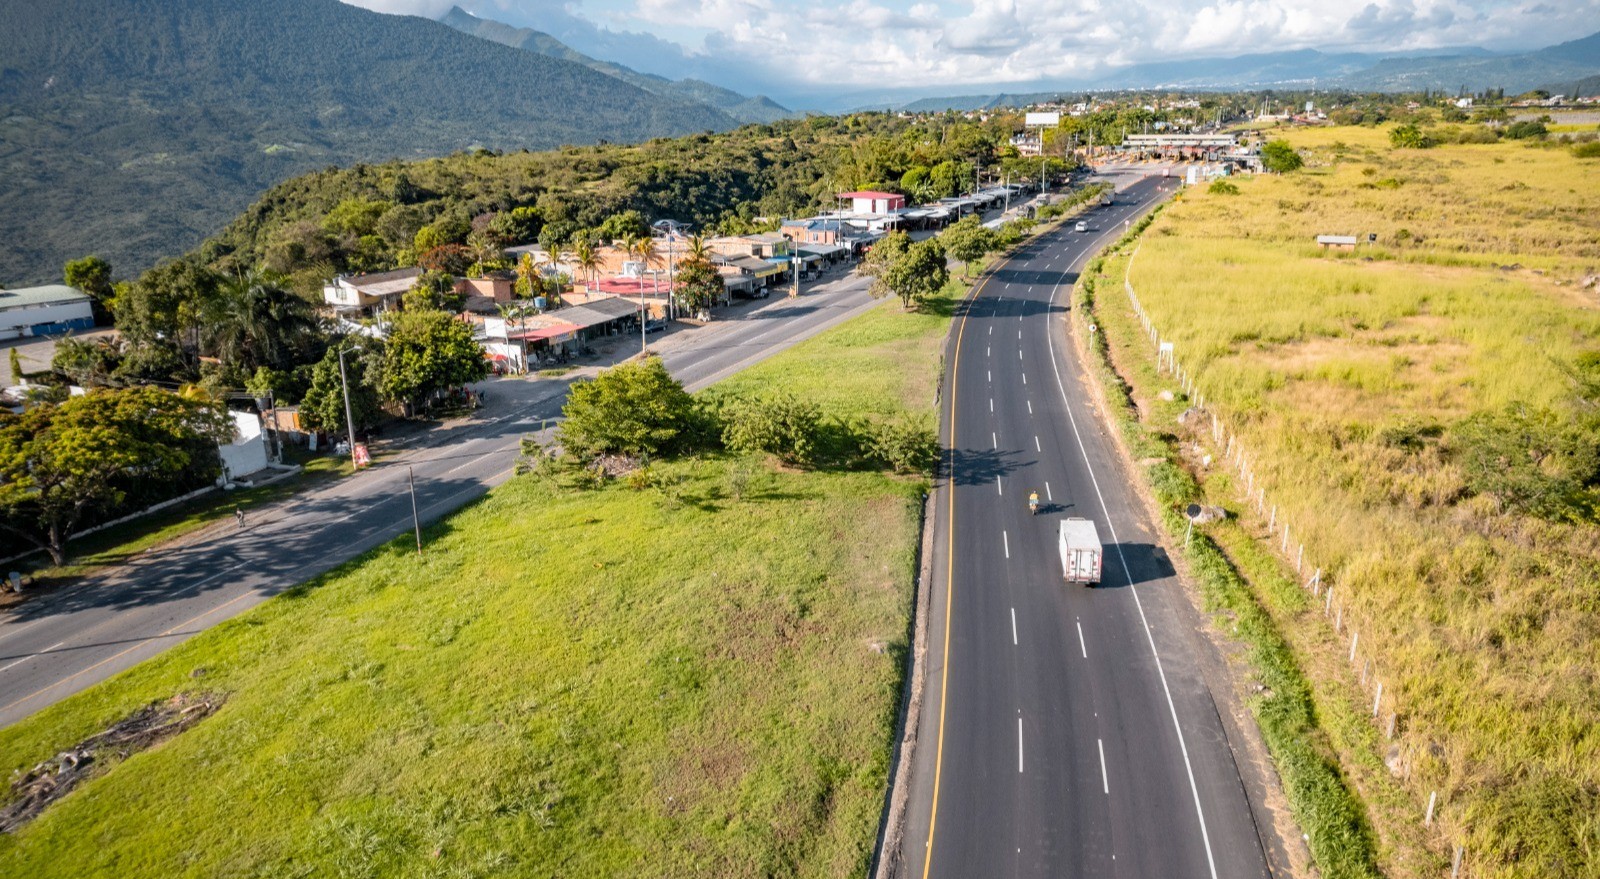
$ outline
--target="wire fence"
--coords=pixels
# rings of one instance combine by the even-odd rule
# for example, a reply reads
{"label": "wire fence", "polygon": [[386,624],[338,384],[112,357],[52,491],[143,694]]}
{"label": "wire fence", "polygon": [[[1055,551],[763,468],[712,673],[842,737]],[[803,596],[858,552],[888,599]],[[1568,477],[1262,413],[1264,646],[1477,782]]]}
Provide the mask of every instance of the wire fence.
{"label": "wire fence", "polygon": [[[1301,586],[1321,608],[1321,614],[1340,646],[1348,639],[1346,659],[1358,687],[1372,697],[1369,719],[1387,740],[1394,741],[1406,716],[1398,694],[1384,689],[1383,678],[1369,648],[1363,648],[1360,639],[1361,623],[1346,596],[1341,596],[1322,568],[1309,561],[1307,546],[1292,536],[1304,533],[1292,526],[1287,508],[1281,509],[1269,496],[1265,481],[1257,476],[1255,457],[1247,451],[1242,437],[1218,413],[1206,407],[1205,393],[1191,370],[1179,359],[1176,344],[1164,337],[1140,301],[1130,279],[1136,248],[1127,265],[1124,277],[1125,292],[1155,353],[1158,372],[1168,372],[1200,412],[1210,416],[1209,436],[1222,464],[1237,475],[1241,501],[1265,526],[1269,543],[1285,563],[1294,569]],[[1451,852],[1449,877],[1456,879],[1467,876],[1465,830],[1460,828],[1436,836]],[[1439,791],[1432,790],[1421,821],[1429,831],[1441,821]],[[1399,774],[1409,780],[1411,759],[1407,756],[1399,760]]]}

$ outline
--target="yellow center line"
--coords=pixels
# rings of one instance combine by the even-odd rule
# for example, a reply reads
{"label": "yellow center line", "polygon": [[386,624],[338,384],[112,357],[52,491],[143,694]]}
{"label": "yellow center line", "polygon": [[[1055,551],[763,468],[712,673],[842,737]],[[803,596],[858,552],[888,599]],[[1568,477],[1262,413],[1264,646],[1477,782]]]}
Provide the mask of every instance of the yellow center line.
{"label": "yellow center line", "polygon": [[[946,707],[950,644],[951,617],[953,602],[953,565],[955,530],[954,526],[955,510],[954,504],[956,432],[956,411],[960,354],[971,303],[975,301],[992,276],[992,272],[983,277],[966,301],[968,307],[962,314],[951,370],[950,394],[949,467],[947,474],[948,498],[947,531],[949,535],[947,549],[947,567],[946,610],[943,643],[943,665],[941,671],[939,718],[936,749],[935,776],[932,797],[923,878],[927,879],[930,873],[942,771],[942,752]],[[1008,263],[1015,257],[1008,257],[1000,266]]]}

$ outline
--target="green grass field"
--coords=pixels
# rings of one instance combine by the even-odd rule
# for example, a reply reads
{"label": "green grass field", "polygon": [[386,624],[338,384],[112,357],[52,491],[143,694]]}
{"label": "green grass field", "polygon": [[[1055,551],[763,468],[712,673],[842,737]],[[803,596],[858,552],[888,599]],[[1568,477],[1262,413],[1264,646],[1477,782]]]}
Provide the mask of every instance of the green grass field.
{"label": "green grass field", "polygon": [[[406,537],[0,733],[5,767],[24,770],[154,700],[198,690],[227,694],[219,712],[165,744],[111,765],[15,835],[0,837],[0,876],[860,876],[869,862],[883,798],[907,644],[922,482],[873,473],[787,472],[757,458],[715,457],[653,463],[674,489],[634,491],[622,483],[575,493],[529,478],[515,479],[426,533],[427,553],[419,558]],[[947,317],[902,314],[888,304],[736,377],[739,388],[784,387],[839,414],[929,413]]]}
{"label": "green grass field", "polygon": [[[1514,404],[1568,406],[1572,389],[1562,368],[1582,352],[1600,347],[1600,292],[1579,283],[1600,265],[1600,167],[1567,151],[1513,143],[1391,151],[1385,129],[1332,128],[1285,133],[1308,160],[1302,173],[1237,180],[1238,196],[1189,190],[1146,232],[1130,273],[1140,299],[1214,410],[1239,432],[1267,494],[1339,593],[1346,624],[1359,626],[1361,651],[1385,683],[1384,713],[1399,712],[1393,742],[1360,720],[1373,698],[1354,686],[1353,672],[1317,608],[1264,600],[1313,677],[1324,720],[1372,812],[1388,876],[1433,876],[1451,845],[1466,845],[1472,877],[1593,877],[1600,864],[1600,620],[1600,546],[1594,526],[1501,513],[1484,497],[1465,497],[1465,477],[1446,446],[1424,439],[1418,448],[1393,439],[1415,429],[1446,431],[1468,416]],[[1125,257],[1107,262],[1101,303],[1125,309]],[[1355,234],[1364,242],[1354,253],[1323,252],[1312,241],[1317,234]],[[1238,486],[1218,470],[1207,489],[1240,511]],[[1419,829],[1430,790],[1441,798],[1433,829]]]}

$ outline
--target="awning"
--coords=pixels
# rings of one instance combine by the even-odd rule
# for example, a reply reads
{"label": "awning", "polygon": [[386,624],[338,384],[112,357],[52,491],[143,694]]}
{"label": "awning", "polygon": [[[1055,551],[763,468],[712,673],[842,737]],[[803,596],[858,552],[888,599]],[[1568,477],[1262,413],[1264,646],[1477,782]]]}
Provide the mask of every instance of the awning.
{"label": "awning", "polygon": [[569,323],[560,323],[551,325],[526,329],[509,333],[509,338],[530,341],[548,340],[553,341],[565,341],[564,337],[569,338],[582,327]]}
{"label": "awning", "polygon": [[798,246],[798,250],[802,255],[810,257],[826,257],[838,253],[845,252],[849,249],[841,245],[829,244],[808,244]]}

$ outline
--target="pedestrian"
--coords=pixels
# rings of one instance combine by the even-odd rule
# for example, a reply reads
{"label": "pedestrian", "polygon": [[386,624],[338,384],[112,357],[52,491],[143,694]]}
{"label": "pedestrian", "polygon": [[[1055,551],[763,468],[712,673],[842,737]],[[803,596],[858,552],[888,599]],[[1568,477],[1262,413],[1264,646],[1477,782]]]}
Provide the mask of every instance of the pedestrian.
{"label": "pedestrian", "polygon": [[240,530],[244,529],[245,523],[245,515],[242,510],[237,506],[234,507],[234,517]]}

